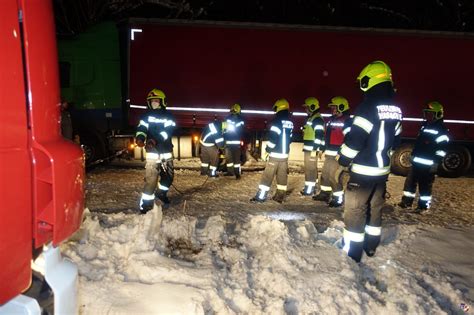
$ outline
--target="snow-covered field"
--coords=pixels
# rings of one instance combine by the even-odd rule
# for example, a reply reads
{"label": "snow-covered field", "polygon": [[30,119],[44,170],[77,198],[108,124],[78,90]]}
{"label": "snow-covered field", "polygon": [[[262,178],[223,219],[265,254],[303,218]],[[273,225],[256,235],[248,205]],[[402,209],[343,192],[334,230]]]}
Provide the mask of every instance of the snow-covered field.
{"label": "snow-covered field", "polygon": [[[170,189],[171,207],[163,210],[159,207],[145,215],[136,214],[143,183],[144,170],[102,167],[89,172],[87,182],[87,213],[82,228],[71,241],[63,245],[63,251],[78,264],[80,275],[80,309],[82,314],[445,314],[462,314],[461,304],[474,306],[474,206],[472,201],[474,178],[437,178],[434,187],[433,212],[425,215],[417,215],[397,207],[387,207],[384,217],[383,240],[375,256],[356,264],[336,246],[342,235],[342,211],[330,209],[324,204],[299,195],[305,178],[298,171],[301,165],[293,164],[289,177],[289,195],[286,203],[281,205],[272,201],[256,205],[248,201],[256,191],[262,172],[244,172],[241,181],[226,177],[206,180],[193,170],[177,170],[174,184],[177,189]],[[401,196],[404,177],[391,176],[388,185],[391,198],[387,201],[388,205],[397,203]],[[176,162],[178,167],[198,166],[197,160]]]}

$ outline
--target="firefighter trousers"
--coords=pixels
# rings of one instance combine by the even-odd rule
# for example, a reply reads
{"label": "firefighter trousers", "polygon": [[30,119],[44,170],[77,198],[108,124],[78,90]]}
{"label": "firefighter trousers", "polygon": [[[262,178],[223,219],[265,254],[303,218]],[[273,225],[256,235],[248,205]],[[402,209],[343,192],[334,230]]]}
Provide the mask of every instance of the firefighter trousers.
{"label": "firefighter trousers", "polygon": [[277,188],[277,192],[286,193],[287,189],[288,173],[288,158],[283,159],[279,158],[269,157],[269,159],[264,170],[257,195],[257,199],[264,200],[268,197],[267,196],[274,178],[276,175]]}
{"label": "firefighter trousers", "polygon": [[314,194],[316,187],[318,175],[318,157],[316,151],[304,151],[304,162],[305,180],[305,184],[303,194],[310,195]]}
{"label": "firefighter trousers", "polygon": [[229,175],[233,175],[240,176],[241,172],[241,159],[240,161],[241,153],[240,146],[236,145],[231,145],[226,147],[225,152],[225,153],[227,172]]}
{"label": "firefighter trousers", "polygon": [[212,177],[214,177],[217,175],[217,171],[219,159],[219,151],[217,147],[218,146],[212,145],[214,146],[207,146],[201,145],[201,156],[200,154],[201,162],[201,175],[208,175]]}
{"label": "firefighter trousers", "polygon": [[432,194],[432,188],[435,178],[435,173],[430,172],[430,168],[417,166],[417,164],[413,164],[406,178],[404,186],[404,190],[402,202],[404,202],[407,206],[411,206],[416,195],[416,189],[418,184],[419,193],[418,208],[423,209],[429,209],[431,204]]}
{"label": "firefighter trousers", "polygon": [[[170,159],[162,161],[151,160],[146,162],[145,171],[145,177],[144,194],[153,195],[158,185],[158,193],[162,195],[166,195],[170,188],[174,178],[174,168],[173,159]],[[157,182],[159,177],[159,183]]]}
{"label": "firefighter trousers", "polygon": [[346,198],[344,208],[344,220],[345,226],[344,233],[343,250],[346,251],[351,258],[358,262],[361,260],[363,250],[369,256],[373,256],[380,242],[381,234],[382,210],[385,200],[386,182],[376,183],[366,183],[362,184],[349,182],[346,191]]}
{"label": "firefighter trousers", "polygon": [[325,155],[325,158],[321,174],[321,178],[320,185],[322,191],[329,192],[337,193],[339,192],[343,192],[343,188],[342,173],[340,178],[336,179],[334,175],[340,164],[336,161],[335,156],[331,156]]}

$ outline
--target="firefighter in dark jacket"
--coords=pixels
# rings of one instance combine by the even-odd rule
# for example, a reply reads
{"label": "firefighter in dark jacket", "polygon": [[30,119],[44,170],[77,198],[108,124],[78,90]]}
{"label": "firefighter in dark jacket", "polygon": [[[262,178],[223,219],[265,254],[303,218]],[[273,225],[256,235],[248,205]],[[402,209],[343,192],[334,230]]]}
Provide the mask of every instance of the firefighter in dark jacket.
{"label": "firefighter in dark jacket", "polygon": [[364,99],[356,110],[350,132],[346,136],[344,142],[340,149],[340,155],[336,157],[340,166],[333,176],[338,179],[341,172],[350,167],[350,176],[345,195],[346,199],[344,205],[344,220],[345,226],[343,240],[343,250],[358,263],[361,259],[364,250],[368,256],[373,256],[380,242],[381,234],[381,209],[385,202],[384,197],[387,179],[390,172],[390,155],[393,149],[400,141],[402,111],[393,101],[394,93],[391,71],[388,65],[381,61],[374,61],[366,66],[357,77],[361,89],[364,93]]}
{"label": "firefighter in dark jacket", "polygon": [[264,202],[267,198],[273,179],[276,175],[277,186],[277,190],[272,199],[282,204],[286,196],[288,175],[288,160],[293,128],[293,123],[290,119],[289,104],[286,99],[279,99],[274,104],[273,109],[276,113],[275,119],[271,122],[269,132],[267,145],[265,149],[268,154],[268,161],[261,180],[256,196],[249,201],[254,202]]}
{"label": "firefighter in dark jacket", "polygon": [[399,205],[403,208],[411,207],[415,198],[417,184],[419,189],[419,193],[418,206],[416,210],[417,213],[422,213],[426,211],[430,208],[432,197],[432,187],[439,164],[446,154],[446,150],[449,140],[448,131],[443,122],[444,113],[442,104],[436,101],[433,101],[428,103],[424,112],[425,121],[417,137],[411,158],[412,166],[405,180],[403,196]]}
{"label": "firefighter in dark jacket", "polygon": [[328,105],[332,111],[332,115],[326,125],[325,144],[325,148],[324,152],[325,158],[321,176],[320,189],[320,193],[312,198],[316,200],[328,202],[329,207],[338,207],[342,206],[344,199],[344,191],[342,182],[342,178],[335,178],[333,175],[336,171],[339,165],[336,159],[341,145],[343,144],[345,135],[350,131],[352,123],[349,112],[349,104],[347,99],[341,96],[337,96],[332,98],[330,103]]}
{"label": "firefighter in dark jacket", "polygon": [[225,154],[227,171],[225,175],[228,176],[234,176],[235,174],[236,179],[240,179],[241,173],[241,141],[244,128],[244,122],[241,116],[241,107],[239,104],[235,104],[231,107],[230,112],[231,114],[225,118],[223,125],[223,131],[225,143]]}
{"label": "firefighter in dark jacket", "polygon": [[224,146],[224,140],[222,132],[222,123],[217,121],[208,124],[204,129],[201,135],[200,142],[200,146],[201,154],[200,152],[201,164],[201,175],[207,175],[214,178],[218,176],[217,172],[219,161],[219,149],[222,149]]}
{"label": "firefighter in dark jacket", "polygon": [[316,189],[318,174],[318,169],[317,165],[318,161],[318,153],[322,151],[324,144],[324,122],[319,111],[320,108],[318,99],[314,97],[308,97],[305,101],[304,106],[308,115],[305,125],[303,127],[303,136],[304,144],[303,148],[304,154],[305,184],[303,189],[300,193],[305,196],[312,196]]}
{"label": "firefighter in dark jacket", "polygon": [[173,153],[172,137],[176,124],[174,117],[166,108],[165,94],[160,89],[152,89],[147,96],[147,104],[149,109],[141,118],[136,133],[136,142],[139,147],[145,146],[146,150],[145,183],[140,203],[140,212],[145,213],[153,208],[155,197],[155,192],[159,176],[160,178],[158,186],[158,197],[163,203],[165,207],[169,206],[169,200],[167,194],[174,178]]}

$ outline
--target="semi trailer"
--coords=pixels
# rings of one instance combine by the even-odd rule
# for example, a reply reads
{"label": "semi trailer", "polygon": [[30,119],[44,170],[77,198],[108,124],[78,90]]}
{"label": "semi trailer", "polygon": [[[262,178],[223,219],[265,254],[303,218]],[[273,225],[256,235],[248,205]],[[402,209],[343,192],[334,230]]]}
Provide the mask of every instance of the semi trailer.
{"label": "semi trailer", "polygon": [[[362,68],[372,60],[383,60],[391,66],[397,94],[396,99],[403,112],[403,144],[393,155],[393,172],[405,175],[410,167],[410,152],[423,119],[422,110],[428,101],[437,100],[445,105],[445,121],[450,129],[451,144],[440,170],[441,175],[454,177],[465,173],[470,166],[474,140],[474,98],[470,90],[470,76],[473,72],[474,36],[457,33],[326,27],[317,26],[148,19],[129,19],[119,23],[109,22],[96,25],[83,34],[59,41],[63,96],[75,103],[74,117],[90,160],[99,159],[119,150],[133,149],[133,131],[146,107],[146,95],[153,87],[165,91],[169,108],[177,118],[179,132],[175,140],[175,154],[180,157],[195,153],[196,137],[204,125],[211,121],[225,118],[232,103],[240,103],[246,123],[246,134],[244,146],[256,149],[264,138],[267,124],[272,118],[271,107],[277,98],[288,98],[296,127],[302,126],[306,115],[301,105],[306,97],[313,96],[319,98],[324,116],[329,116],[326,105],[333,96],[341,95],[347,98],[353,112],[362,98],[355,79]],[[301,140],[301,135],[295,132],[295,141]]]}

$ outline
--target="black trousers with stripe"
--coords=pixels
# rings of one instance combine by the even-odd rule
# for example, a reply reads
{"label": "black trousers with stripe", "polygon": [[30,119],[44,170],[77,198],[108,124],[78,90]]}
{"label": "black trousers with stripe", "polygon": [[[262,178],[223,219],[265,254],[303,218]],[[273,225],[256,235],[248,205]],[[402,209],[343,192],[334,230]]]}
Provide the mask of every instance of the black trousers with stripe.
{"label": "black trousers with stripe", "polygon": [[374,252],[379,245],[381,236],[380,233],[372,233],[371,231],[375,229],[380,230],[382,219],[382,208],[385,202],[386,182],[374,183],[364,183],[364,184],[348,182],[345,194],[346,198],[344,206],[344,217],[345,229],[362,237],[357,241],[350,241],[350,244],[346,244],[348,255],[356,261],[359,262],[362,256],[363,251],[370,252]]}
{"label": "black trousers with stripe", "polygon": [[[426,209],[430,207],[430,201],[421,197],[431,197],[432,193],[432,188],[435,178],[435,174],[431,172],[429,167],[418,166],[418,164],[413,164],[405,180],[404,187],[404,191],[414,194],[416,193],[417,185],[419,189],[419,195],[420,197],[418,203],[418,208]],[[411,206],[411,204],[415,197],[411,197],[403,196],[404,200],[406,204]]]}

